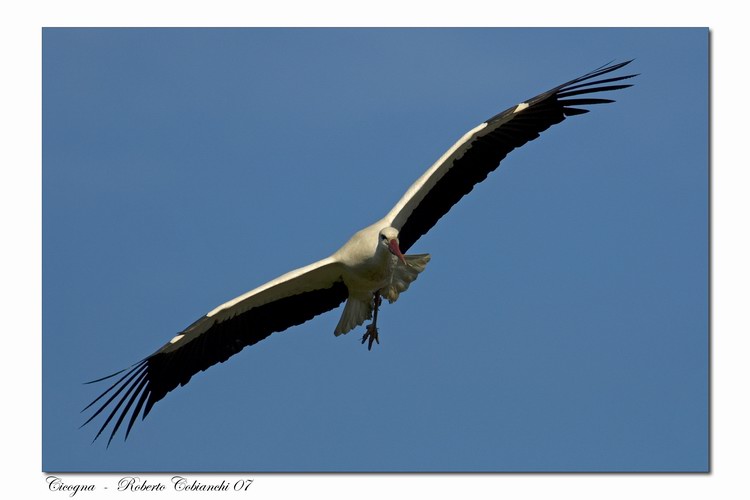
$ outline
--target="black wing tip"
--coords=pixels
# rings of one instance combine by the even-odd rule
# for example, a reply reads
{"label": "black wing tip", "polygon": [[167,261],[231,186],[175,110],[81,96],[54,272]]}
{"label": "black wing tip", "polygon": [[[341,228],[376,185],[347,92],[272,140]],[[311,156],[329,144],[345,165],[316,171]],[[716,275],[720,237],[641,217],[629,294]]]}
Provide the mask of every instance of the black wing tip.
{"label": "black wing tip", "polygon": [[[111,392],[112,393],[78,429],[82,428],[91,422],[98,416],[104,413],[108,415],[91,442],[92,445],[104,432],[116,416],[118,417],[113,425],[107,444],[108,448],[126,416],[130,413],[131,418],[127,426],[126,440],[135,420],[142,407],[144,398],[150,395],[148,357],[130,367],[110,375],[87,383],[93,383],[109,379],[119,374],[126,372],[80,412],[82,413],[89,409]],[[134,410],[130,412],[132,405],[138,398],[138,403]]]}
{"label": "black wing tip", "polygon": [[615,71],[628,65],[632,63],[636,58],[632,58],[621,62],[615,62],[615,59],[611,60],[586,74],[579,78],[582,78],[580,79],[589,78],[596,75],[600,75]]}
{"label": "black wing tip", "polygon": [[84,385],[88,385],[100,382],[114,377],[126,371],[132,370],[134,368],[148,361],[153,355],[142,359],[138,361],[130,366],[111,374],[94,380],[83,382]]}
{"label": "black wing tip", "polygon": [[634,61],[635,61],[635,58],[630,58],[616,64],[614,59],[612,60],[608,63],[603,66],[607,68],[612,67],[616,69],[626,66],[630,64]]}
{"label": "black wing tip", "polygon": [[621,62],[615,63],[611,61],[579,77],[569,81],[553,89],[550,93],[557,94],[566,90],[590,86],[629,79],[640,75],[640,73],[629,74],[592,82],[591,80],[618,70],[632,63],[635,58]]}
{"label": "black wing tip", "polygon": [[[634,58],[616,63],[612,60],[579,77],[569,81],[527,100],[523,103],[516,105],[489,118],[484,123],[490,124],[509,115],[515,114],[521,104],[527,104],[531,108],[551,98],[566,107],[568,101],[562,99],[564,98],[579,95],[620,90],[634,86],[631,84],[605,85],[609,83],[618,82],[639,76],[639,73],[617,76],[596,80],[595,79],[601,76],[618,70],[633,62]],[[580,109],[569,113],[567,108],[565,113],[566,117],[587,112]],[[603,103],[606,101],[602,100],[596,103]]]}
{"label": "black wing tip", "polygon": [[100,382],[114,377],[127,370],[129,368],[125,368],[114,373],[94,380],[83,382],[84,385],[88,385]]}
{"label": "black wing tip", "polygon": [[[639,73],[614,76],[602,79],[596,79],[601,76],[618,70],[633,62],[635,58],[617,63],[610,62],[580,77],[560,85],[546,94],[541,95],[543,101],[548,97],[553,97],[563,108],[564,116],[573,116],[587,113],[590,110],[583,108],[576,108],[572,106],[584,106],[613,103],[614,99],[588,97],[588,95],[601,92],[612,92],[632,87],[634,83],[618,83],[614,85],[609,84],[619,82],[639,76]],[[574,98],[574,96],[587,96]]]}

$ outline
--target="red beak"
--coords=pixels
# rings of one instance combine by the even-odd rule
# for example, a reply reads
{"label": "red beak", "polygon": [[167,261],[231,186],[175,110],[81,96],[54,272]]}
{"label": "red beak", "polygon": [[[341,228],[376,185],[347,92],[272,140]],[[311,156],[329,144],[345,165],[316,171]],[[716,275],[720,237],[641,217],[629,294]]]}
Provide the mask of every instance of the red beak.
{"label": "red beak", "polygon": [[389,249],[391,253],[395,255],[400,259],[402,263],[406,264],[406,261],[404,256],[399,247],[398,242],[396,239],[391,239],[389,243]]}

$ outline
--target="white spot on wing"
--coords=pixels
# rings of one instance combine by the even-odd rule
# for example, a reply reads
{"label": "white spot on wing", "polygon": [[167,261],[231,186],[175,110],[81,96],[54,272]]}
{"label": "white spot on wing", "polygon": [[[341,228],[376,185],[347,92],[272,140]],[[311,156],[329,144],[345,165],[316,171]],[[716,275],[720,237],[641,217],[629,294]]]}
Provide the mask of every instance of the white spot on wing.
{"label": "white spot on wing", "polygon": [[529,104],[524,102],[525,103],[522,103],[518,104],[514,111],[514,113],[517,113],[526,109],[529,107]]}
{"label": "white spot on wing", "polygon": [[180,334],[171,339],[169,343],[172,344],[176,343],[184,337],[184,334]]}

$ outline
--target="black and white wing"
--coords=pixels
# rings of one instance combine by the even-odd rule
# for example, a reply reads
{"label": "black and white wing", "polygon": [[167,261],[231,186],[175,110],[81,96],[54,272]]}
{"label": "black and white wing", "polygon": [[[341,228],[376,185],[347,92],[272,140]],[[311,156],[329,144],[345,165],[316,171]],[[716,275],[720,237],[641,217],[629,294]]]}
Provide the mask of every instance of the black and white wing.
{"label": "black and white wing", "polygon": [[511,151],[538,137],[540,133],[553,125],[561,122],[567,117],[589,112],[579,106],[614,102],[610,99],[586,97],[590,94],[619,90],[632,85],[615,83],[637,76],[633,74],[599,79],[599,77],[618,70],[632,61],[607,65],[561,85],[497,114],[468,132],[447,151],[413,184],[384,219],[399,230],[400,249],[405,252],[463,197],[498,167],[501,160]]}
{"label": "black and white wing", "polygon": [[177,386],[187,384],[193,375],[227,359],[241,350],[262,340],[272,334],[306,322],[315,316],[338,307],[348,297],[348,290],[342,279],[341,264],[330,257],[290,272],[216,308],[189,326],[154,353],[127,369],[93,382],[119,377],[108,389],[84,409],[97,408],[85,425],[101,414],[107,416],[94,440],[98,438],[107,427],[111,426],[108,445],[127,417],[126,438],[140,413],[144,419],[156,403]]}

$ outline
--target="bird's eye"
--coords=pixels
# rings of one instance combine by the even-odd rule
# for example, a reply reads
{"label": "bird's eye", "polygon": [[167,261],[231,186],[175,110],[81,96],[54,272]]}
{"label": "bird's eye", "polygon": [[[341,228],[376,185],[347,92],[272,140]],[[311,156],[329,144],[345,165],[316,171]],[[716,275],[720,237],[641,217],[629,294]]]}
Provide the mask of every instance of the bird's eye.
{"label": "bird's eye", "polygon": [[384,240],[388,239],[387,238],[386,235],[382,234],[384,235],[381,235],[381,239]]}

